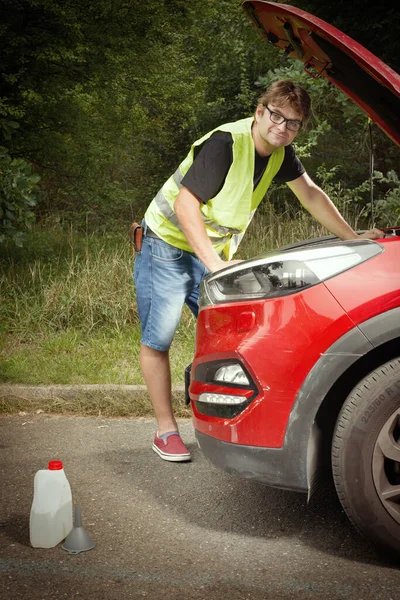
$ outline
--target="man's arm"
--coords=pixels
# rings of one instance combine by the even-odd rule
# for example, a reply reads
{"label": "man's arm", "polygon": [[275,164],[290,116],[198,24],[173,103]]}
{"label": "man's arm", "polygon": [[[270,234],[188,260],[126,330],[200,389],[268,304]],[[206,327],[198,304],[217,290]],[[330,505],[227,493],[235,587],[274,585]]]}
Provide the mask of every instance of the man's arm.
{"label": "man's arm", "polygon": [[200,210],[200,201],[184,186],[182,186],[174,204],[174,209],[179,222],[187,240],[193,251],[202,263],[212,272],[225,268],[240,261],[239,260],[227,261],[222,260],[213,247],[211,242],[207,234]]}
{"label": "man's arm", "polygon": [[325,192],[318,186],[314,183],[307,173],[292,181],[287,183],[302,205],[317,221],[332,233],[341,239],[346,240],[359,238],[376,239],[384,237],[384,233],[377,228],[367,231],[363,235],[358,235],[350,226],[341,215]]}

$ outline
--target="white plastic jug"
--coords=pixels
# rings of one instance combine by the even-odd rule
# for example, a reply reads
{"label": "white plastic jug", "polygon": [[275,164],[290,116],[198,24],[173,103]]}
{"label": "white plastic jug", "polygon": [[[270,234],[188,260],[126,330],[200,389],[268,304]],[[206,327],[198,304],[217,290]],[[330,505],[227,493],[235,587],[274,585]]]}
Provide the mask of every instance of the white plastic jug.
{"label": "white plastic jug", "polygon": [[34,494],[30,517],[30,542],[33,547],[52,548],[66,538],[73,528],[73,516],[71,488],[64,471],[62,462],[58,460],[48,462],[48,469],[40,470],[36,473],[34,480]]}

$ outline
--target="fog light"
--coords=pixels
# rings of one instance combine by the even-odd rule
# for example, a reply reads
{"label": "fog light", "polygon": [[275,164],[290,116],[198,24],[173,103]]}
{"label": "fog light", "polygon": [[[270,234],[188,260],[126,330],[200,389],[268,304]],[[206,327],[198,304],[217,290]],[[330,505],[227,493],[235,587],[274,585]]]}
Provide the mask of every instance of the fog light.
{"label": "fog light", "polygon": [[209,403],[207,404],[230,405],[238,405],[249,400],[245,396],[229,395],[219,394],[206,392],[208,393],[202,393],[199,395],[198,402]]}
{"label": "fog light", "polygon": [[221,367],[217,370],[214,376],[214,380],[224,382],[232,383],[240,385],[250,385],[248,378],[245,373],[240,364],[229,364]]}

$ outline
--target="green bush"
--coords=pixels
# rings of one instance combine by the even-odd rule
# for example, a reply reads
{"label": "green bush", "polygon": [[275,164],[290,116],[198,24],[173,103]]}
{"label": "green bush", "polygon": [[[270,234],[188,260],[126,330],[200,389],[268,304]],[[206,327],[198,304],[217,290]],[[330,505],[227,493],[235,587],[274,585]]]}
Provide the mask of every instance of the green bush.
{"label": "green bush", "polygon": [[37,193],[37,185],[40,179],[38,175],[33,172],[29,164],[24,160],[20,158],[12,158],[5,147],[0,145],[0,243],[4,243],[6,239],[12,239],[16,245],[21,246],[26,236],[25,230],[29,228],[34,221],[35,218],[33,210],[37,203],[38,198]]}
{"label": "green bush", "polygon": [[[400,182],[399,177],[395,171],[391,170],[385,176],[379,171],[374,172],[374,181],[379,184],[379,188],[377,192],[378,196],[374,203],[374,221],[380,226],[386,226],[391,227],[400,225]],[[371,207],[367,205],[364,209],[364,213],[371,217]]]}

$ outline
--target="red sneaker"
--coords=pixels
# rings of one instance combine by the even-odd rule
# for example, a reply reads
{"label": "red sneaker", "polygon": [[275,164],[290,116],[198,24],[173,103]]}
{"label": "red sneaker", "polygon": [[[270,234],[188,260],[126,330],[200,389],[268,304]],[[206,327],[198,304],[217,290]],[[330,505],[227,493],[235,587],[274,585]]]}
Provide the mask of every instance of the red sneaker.
{"label": "red sneaker", "polygon": [[191,457],[190,453],[183,443],[179,433],[173,433],[168,436],[166,440],[164,440],[155,435],[154,442],[151,448],[164,460],[174,462],[179,462],[190,461]]}

